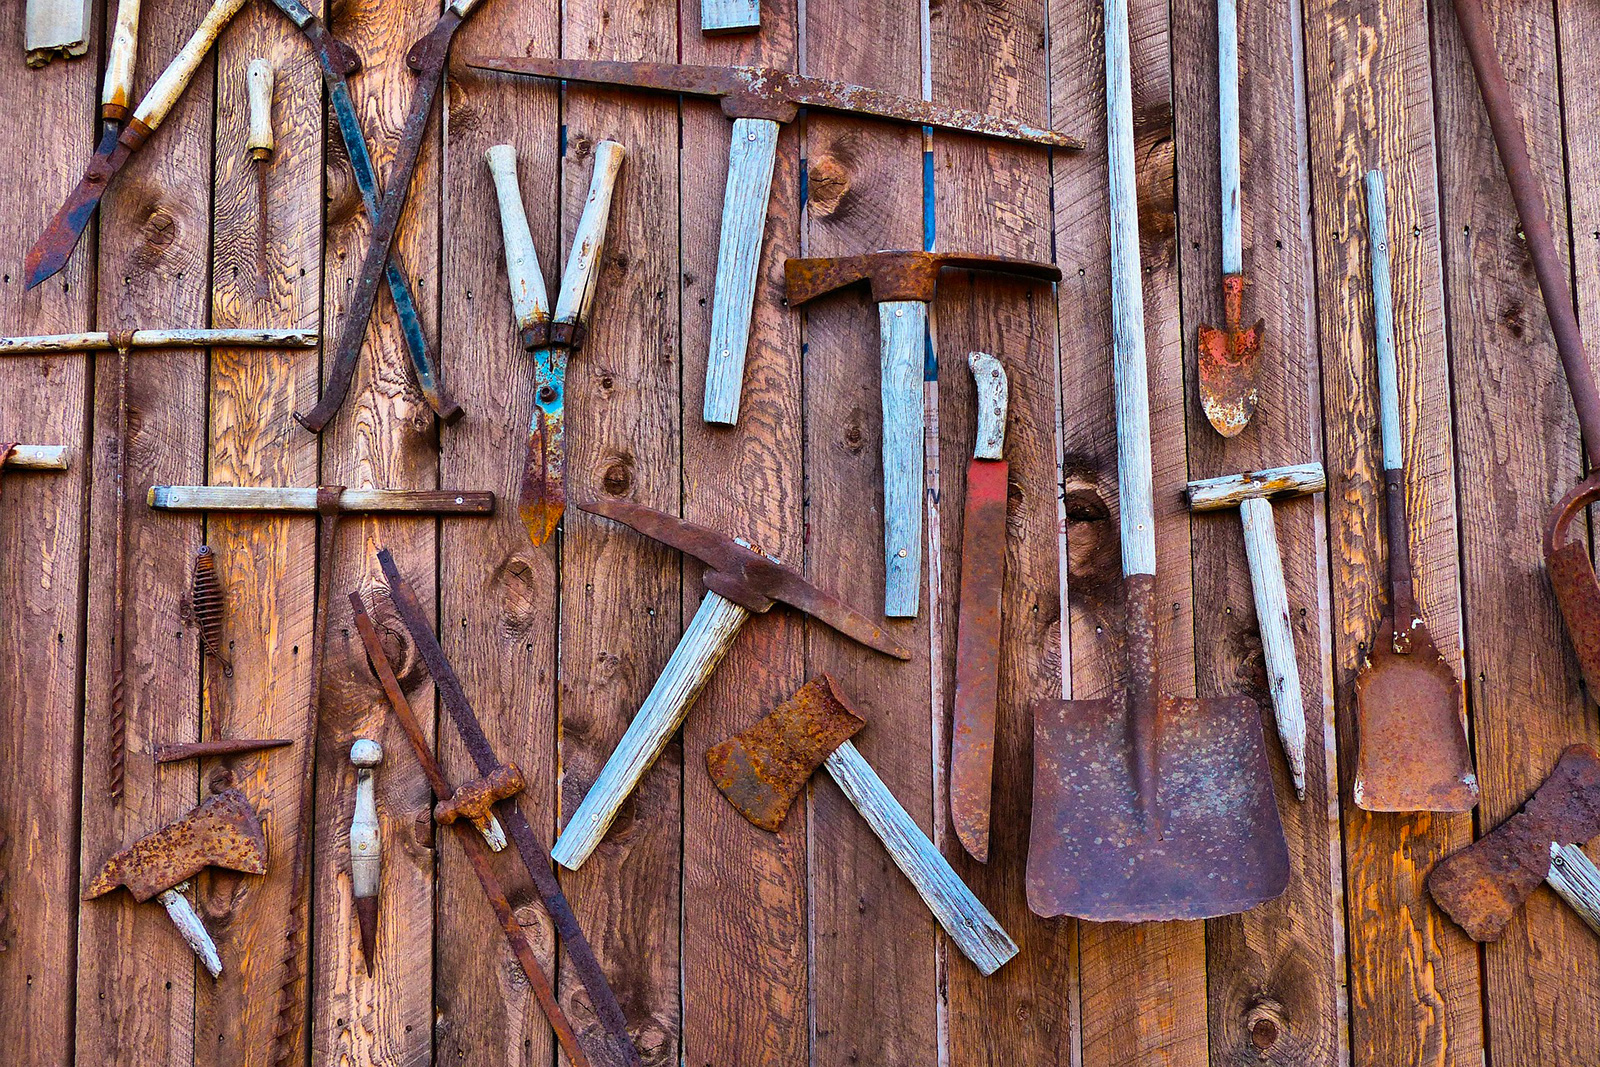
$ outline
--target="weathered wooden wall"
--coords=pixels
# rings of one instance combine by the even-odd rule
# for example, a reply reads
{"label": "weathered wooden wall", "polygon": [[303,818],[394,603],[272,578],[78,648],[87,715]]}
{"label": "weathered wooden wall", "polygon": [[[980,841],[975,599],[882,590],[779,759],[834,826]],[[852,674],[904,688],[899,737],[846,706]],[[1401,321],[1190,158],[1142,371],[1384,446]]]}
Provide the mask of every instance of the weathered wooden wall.
{"label": "weathered wooden wall", "polygon": [[[541,267],[555,292],[600,139],[626,146],[588,344],[571,360],[567,399],[570,494],[625,496],[748,537],[869,611],[883,592],[877,311],[855,290],[795,312],[782,300],[782,258],[902,247],[1054,258],[1065,275],[1057,289],[948,272],[931,315],[935,359],[925,614],[889,627],[917,656],[896,665],[783,608],[754,619],[592,859],[561,878],[651,1065],[1304,1064],[1544,1065],[1600,1056],[1595,938],[1544,889],[1499,944],[1480,950],[1434,908],[1422,885],[1431,863],[1516,810],[1568,742],[1600,738],[1539,564],[1541,519],[1582,468],[1574,416],[1451,8],[1414,0],[1241,0],[1246,300],[1267,322],[1262,405],[1245,435],[1225,442],[1207,427],[1194,392],[1196,327],[1219,319],[1215,7],[1207,0],[1133,3],[1134,80],[1155,458],[1163,677],[1174,691],[1260,700],[1294,872],[1287,895],[1246,915],[1202,923],[1107,927],[1032,918],[1023,897],[1034,697],[1103,695],[1117,685],[1121,616],[1112,404],[1101,8],[1098,0],[771,0],[759,37],[702,38],[696,4],[484,0],[461,35],[396,244],[465,420],[439,428],[413,386],[389,298],[380,295],[349,402],[320,443],[289,419],[319,391],[318,352],[143,352],[132,357],[127,793],[115,804],[104,788],[110,747],[113,358],[70,355],[0,361],[0,438],[73,447],[67,473],[6,473],[0,523],[0,663],[9,679],[0,724],[0,1053],[15,1063],[267,1063],[288,910],[301,748],[226,764],[267,815],[272,865],[267,877],[206,876],[195,894],[228,968],[213,984],[152,904],[76,898],[109,852],[191,807],[223,765],[155,767],[154,743],[216,734],[298,736],[311,688],[315,520],[149,513],[144,488],[158,482],[490,488],[505,502],[493,519],[350,518],[340,525],[318,738],[302,1054],[311,1063],[553,1064],[556,1047],[454,841],[430,829],[428,788],[352,641],[344,593],[379,585],[373,550],[387,544],[428,603],[491,742],[530,775],[521,807],[548,840],[580,801],[701,600],[700,568],[604,520],[570,510],[561,535],[534,549],[512,508],[532,399],[529,359],[516,343],[485,148],[513,143]],[[242,12],[164,126],[119,178],[66,272],[24,295],[20,255],[73,184],[93,144],[101,55],[24,70],[20,4],[0,15],[0,83],[28,104],[0,123],[1,333],[170,325],[339,327],[370,230],[305,43],[268,4]],[[469,52],[770,65],[1042,121],[1088,142],[1084,154],[1053,153],[814,113],[782,130],[739,426],[713,429],[699,419],[730,122],[711,103],[483,74],[460,63]],[[1362,172],[1388,172],[1402,391],[1420,601],[1435,635],[1466,678],[1483,803],[1476,817],[1370,815],[1352,808],[1354,677],[1386,596]],[[709,784],[703,754],[825,669],[870,716],[857,745],[1024,949],[990,980],[949,946],[915,893],[832,783],[820,778],[776,836],[751,828]],[[964,356],[975,347],[998,354],[1011,376],[1009,538],[993,856],[974,864],[949,832],[943,789],[972,390]],[[1600,330],[1600,184],[1583,164],[1600,144],[1594,6],[1570,2],[1490,12],[1574,269],[1583,325]],[[1294,799],[1275,739],[1237,516],[1189,516],[1178,493],[1186,480],[1316,459],[1328,467],[1329,492],[1276,508],[1310,734],[1307,799]],[[366,60],[351,86],[382,176],[416,85],[403,55],[438,15],[439,0],[349,0],[319,9]],[[364,734],[385,743],[378,784],[386,851],[377,968],[366,975],[348,894],[349,741]],[[256,177],[244,154],[243,69],[258,54],[278,68],[266,282],[255,268]],[[232,679],[207,666],[178,609],[193,546],[216,548],[228,594]],[[515,907],[581,1030],[597,1025],[524,873],[500,861]],[[201,0],[146,0],[136,92],[151,82],[207,5]],[[424,715],[455,778],[471,772],[453,723]],[[413,702],[430,707],[426,677],[411,673]]]}

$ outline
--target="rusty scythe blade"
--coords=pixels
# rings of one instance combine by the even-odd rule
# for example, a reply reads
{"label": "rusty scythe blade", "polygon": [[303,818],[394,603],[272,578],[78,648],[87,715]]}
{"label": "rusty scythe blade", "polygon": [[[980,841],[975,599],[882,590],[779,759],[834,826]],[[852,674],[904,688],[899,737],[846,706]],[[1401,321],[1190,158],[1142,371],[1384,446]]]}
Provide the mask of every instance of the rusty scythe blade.
{"label": "rusty scythe blade", "polygon": [[1264,320],[1259,319],[1249,328],[1242,328],[1242,300],[1245,283],[1243,274],[1229,274],[1224,277],[1225,327],[1221,329],[1202,323],[1198,333],[1200,390],[1203,410],[1212,426],[1224,437],[1236,437],[1250,421],[1258,402],[1257,384]]}

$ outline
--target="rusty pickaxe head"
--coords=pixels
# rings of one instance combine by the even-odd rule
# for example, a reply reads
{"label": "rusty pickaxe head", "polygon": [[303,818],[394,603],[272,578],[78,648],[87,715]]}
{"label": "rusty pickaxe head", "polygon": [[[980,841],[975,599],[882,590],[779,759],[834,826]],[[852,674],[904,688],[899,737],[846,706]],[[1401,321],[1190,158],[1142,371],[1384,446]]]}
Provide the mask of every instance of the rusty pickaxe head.
{"label": "rusty pickaxe head", "polygon": [[792,258],[785,262],[786,298],[791,305],[798,305],[848,285],[867,281],[874,302],[901,301],[931,302],[935,295],[939,273],[944,267],[1010,274],[1041,281],[1054,282],[1062,277],[1059,268],[1052,264],[1010,257],[985,255],[883,250],[858,256],[823,258]]}
{"label": "rusty pickaxe head", "polygon": [[1242,431],[1252,416],[1258,401],[1257,381],[1264,320],[1260,319],[1246,329],[1242,324],[1242,305],[1245,280],[1242,272],[1224,275],[1224,328],[1201,324],[1198,331],[1200,394],[1207,419],[1222,437],[1234,437]]}
{"label": "rusty pickaxe head", "polygon": [[1497,941],[1516,912],[1550,871],[1552,843],[1581,844],[1600,834],[1600,754],[1590,745],[1578,744],[1566,748],[1553,771],[1522,810],[1470,846],[1437,863],[1427,878],[1428,889],[1440,907],[1477,942]]}

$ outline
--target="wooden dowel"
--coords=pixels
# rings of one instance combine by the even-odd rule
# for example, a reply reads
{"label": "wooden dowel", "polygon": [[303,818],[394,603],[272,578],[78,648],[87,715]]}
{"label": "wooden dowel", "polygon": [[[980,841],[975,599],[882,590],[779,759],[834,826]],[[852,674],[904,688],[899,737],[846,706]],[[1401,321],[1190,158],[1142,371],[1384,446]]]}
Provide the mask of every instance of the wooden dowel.
{"label": "wooden dowel", "polygon": [[[246,329],[164,329],[135,331],[131,336],[129,348],[264,347],[315,347],[319,342],[318,331],[299,329]],[[111,351],[117,346],[110,333],[100,331],[82,333],[10,337],[0,338],[0,356],[64,352]]]}
{"label": "wooden dowel", "polygon": [[[178,485],[157,485],[150,488],[147,501],[151,508],[171,510],[276,511],[313,513],[317,512],[317,489],[313,487],[277,487]],[[462,514],[489,514],[494,510],[494,493],[486,491],[379,489],[346,489],[340,498],[340,512],[416,512]]]}
{"label": "wooden dowel", "polygon": [[24,445],[18,444],[5,460],[4,465],[7,469],[64,470],[69,467],[72,453],[70,447],[62,445]]}
{"label": "wooden dowel", "polygon": [[1219,510],[1236,506],[1248,498],[1272,498],[1325,491],[1326,485],[1325,471],[1320,463],[1312,462],[1190,482],[1185,490],[1190,509],[1197,511]]}

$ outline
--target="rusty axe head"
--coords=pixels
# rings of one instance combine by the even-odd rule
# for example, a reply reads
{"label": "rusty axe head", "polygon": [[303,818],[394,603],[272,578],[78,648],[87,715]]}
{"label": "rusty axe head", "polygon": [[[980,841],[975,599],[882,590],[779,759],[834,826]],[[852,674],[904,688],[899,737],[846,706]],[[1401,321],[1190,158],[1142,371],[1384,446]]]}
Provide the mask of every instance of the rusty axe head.
{"label": "rusty axe head", "polygon": [[1514,914],[1550,872],[1550,844],[1582,844],[1600,833],[1600,753],[1587,744],[1568,746],[1550,775],[1521,810],[1471,846],[1437,863],[1427,878],[1428,889],[1440,907],[1477,942],[1498,941]]}
{"label": "rusty axe head", "polygon": [[85,899],[96,898],[124,885],[137,901],[143,902],[183,882],[207,867],[219,867],[251,874],[266,873],[266,843],[259,818],[242,791],[229,788],[207,799],[180,819],[149,834],[112,856],[102,867],[84,894]]}
{"label": "rusty axe head", "polygon": [[1009,257],[912,251],[880,251],[857,256],[828,258],[792,258],[785,262],[786,298],[791,305],[798,305],[843,287],[865,281],[869,284],[873,302],[900,301],[932,302],[935,294],[939,272],[946,267],[1009,274],[1042,281],[1055,282],[1061,278],[1060,269],[1051,264]]}

